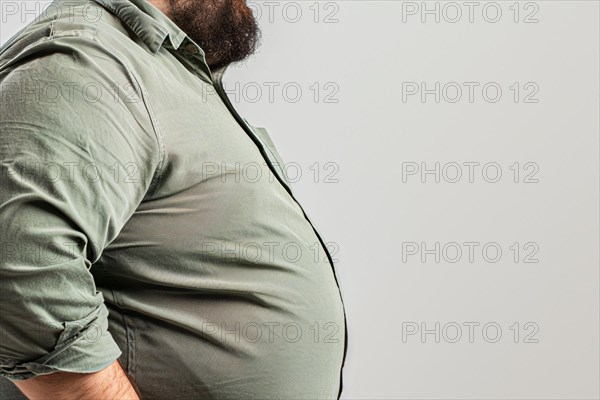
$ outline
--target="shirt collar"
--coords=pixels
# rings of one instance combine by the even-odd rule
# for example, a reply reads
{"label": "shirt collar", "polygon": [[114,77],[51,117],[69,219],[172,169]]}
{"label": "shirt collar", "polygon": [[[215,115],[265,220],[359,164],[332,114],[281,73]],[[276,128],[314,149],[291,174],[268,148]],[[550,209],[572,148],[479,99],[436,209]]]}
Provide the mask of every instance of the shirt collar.
{"label": "shirt collar", "polygon": [[173,48],[177,50],[187,36],[185,32],[178,27],[174,22],[147,0],[92,0],[103,6],[114,14],[122,21],[140,38],[153,53],[156,53],[164,43],[165,39],[168,37]]}

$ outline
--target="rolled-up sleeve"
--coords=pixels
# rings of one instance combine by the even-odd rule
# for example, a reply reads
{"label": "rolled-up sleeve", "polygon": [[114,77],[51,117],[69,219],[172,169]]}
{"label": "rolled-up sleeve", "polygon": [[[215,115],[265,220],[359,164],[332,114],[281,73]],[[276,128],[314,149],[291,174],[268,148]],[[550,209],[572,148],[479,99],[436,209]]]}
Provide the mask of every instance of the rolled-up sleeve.
{"label": "rolled-up sleeve", "polygon": [[112,364],[122,353],[108,330],[108,313],[102,293],[97,290],[90,268],[100,257],[102,252],[115,238],[157,180],[162,156],[160,142],[145,93],[136,77],[113,53],[85,35],[73,34],[41,41],[27,48],[0,67],[1,120],[0,126],[0,374],[14,381],[59,371],[78,372],[96,372]]}

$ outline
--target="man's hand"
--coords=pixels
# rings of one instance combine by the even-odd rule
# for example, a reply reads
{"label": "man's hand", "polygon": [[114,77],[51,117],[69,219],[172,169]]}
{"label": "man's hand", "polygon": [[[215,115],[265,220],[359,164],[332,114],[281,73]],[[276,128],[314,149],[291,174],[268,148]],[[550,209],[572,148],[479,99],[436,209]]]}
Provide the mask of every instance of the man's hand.
{"label": "man's hand", "polygon": [[103,370],[92,373],[84,373],[58,372],[39,376],[25,380],[12,381],[30,400],[45,400],[49,399],[60,400],[140,400],[141,398],[117,359],[113,364]]}

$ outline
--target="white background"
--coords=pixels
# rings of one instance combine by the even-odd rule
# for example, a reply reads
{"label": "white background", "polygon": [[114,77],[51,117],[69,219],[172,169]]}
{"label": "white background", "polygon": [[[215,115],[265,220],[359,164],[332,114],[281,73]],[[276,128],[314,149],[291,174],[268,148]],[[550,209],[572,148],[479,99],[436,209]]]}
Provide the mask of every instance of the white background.
{"label": "white background", "polygon": [[[336,267],[346,307],[349,327],[349,346],[344,375],[344,399],[595,399],[599,398],[599,1],[472,2],[471,10],[465,2],[358,1],[252,2],[263,31],[262,47],[248,62],[230,68],[225,78],[231,101],[252,124],[266,127],[293,174],[302,171],[293,189],[325,239],[338,247]],[[22,5],[18,15],[2,17],[0,40],[2,44],[33,18]],[[432,90],[439,81],[439,102],[435,102],[435,90],[424,97],[406,91],[422,84]],[[423,167],[433,171],[439,164],[439,183],[434,172],[421,176]],[[423,8],[439,9],[439,23],[435,14],[422,14]],[[471,103],[467,83],[475,88]],[[407,174],[414,165],[420,169],[415,175]],[[456,87],[462,88],[462,98],[456,98]],[[496,102],[496,88],[501,87],[502,95]],[[463,177],[454,179],[459,165]],[[475,250],[470,263],[469,245]],[[495,249],[503,251],[497,261]],[[473,165],[472,183],[468,166]],[[296,99],[298,86],[303,94]]]}

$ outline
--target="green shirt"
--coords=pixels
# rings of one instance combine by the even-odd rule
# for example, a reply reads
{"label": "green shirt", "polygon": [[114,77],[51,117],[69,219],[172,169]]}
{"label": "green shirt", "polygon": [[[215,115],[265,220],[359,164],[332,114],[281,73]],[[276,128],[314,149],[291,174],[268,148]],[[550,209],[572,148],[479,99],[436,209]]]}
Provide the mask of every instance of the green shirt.
{"label": "green shirt", "polygon": [[0,179],[1,262],[0,267],[0,376],[0,397],[9,390],[7,383],[57,371],[95,372],[119,359],[145,399],[195,399],[338,398],[342,389],[342,372],[347,346],[346,318],[332,260],[327,247],[296,200],[284,172],[282,160],[265,130],[254,127],[238,115],[224,92],[221,79],[225,69],[210,71],[201,48],[147,0],[90,1],[56,0],[35,20],[0,48]]}

